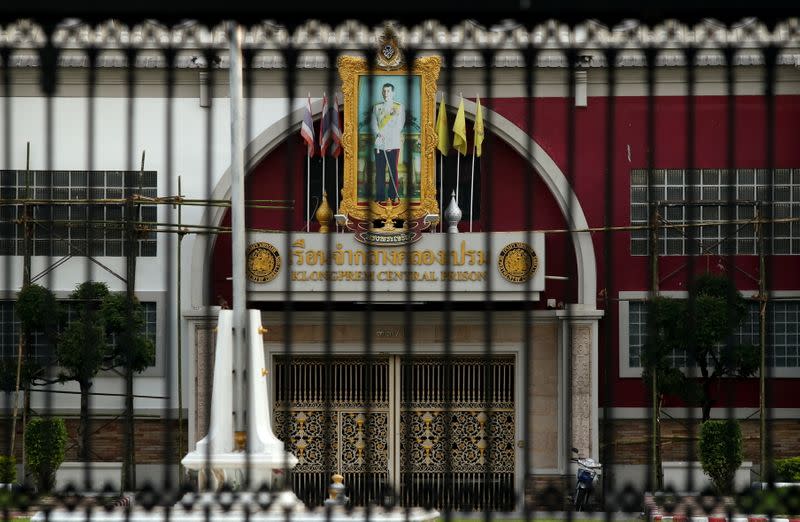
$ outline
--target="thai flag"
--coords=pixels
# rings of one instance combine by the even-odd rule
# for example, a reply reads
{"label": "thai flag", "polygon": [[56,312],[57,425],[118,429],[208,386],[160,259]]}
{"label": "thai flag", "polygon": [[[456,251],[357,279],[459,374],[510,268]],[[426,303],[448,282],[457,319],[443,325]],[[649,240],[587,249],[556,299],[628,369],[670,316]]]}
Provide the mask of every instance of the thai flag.
{"label": "thai flag", "polygon": [[338,95],[335,95],[334,99],[334,103],[331,109],[332,113],[332,119],[330,128],[332,141],[333,141],[331,148],[331,155],[335,157],[340,156],[342,151],[341,140],[342,135],[339,123],[339,108]]}
{"label": "thai flag", "polygon": [[310,94],[309,92],[307,100],[307,104],[300,131],[302,139],[307,143],[307,154],[310,158],[314,156],[314,138],[313,121],[311,109]]}
{"label": "thai flag", "polygon": [[327,97],[324,93],[323,98],[322,114],[320,124],[320,150],[321,156],[325,156],[330,142],[330,117]]}

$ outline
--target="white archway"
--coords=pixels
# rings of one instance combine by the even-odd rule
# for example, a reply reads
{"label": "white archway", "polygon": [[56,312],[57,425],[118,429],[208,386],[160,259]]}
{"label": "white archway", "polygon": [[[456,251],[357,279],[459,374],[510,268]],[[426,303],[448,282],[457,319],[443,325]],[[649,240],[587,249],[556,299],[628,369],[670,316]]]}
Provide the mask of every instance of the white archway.
{"label": "white archway", "polygon": [[[579,201],[563,173],[550,156],[518,126],[500,114],[482,107],[487,129],[508,144],[532,165],[552,194],[570,228],[583,231],[589,227]],[[578,310],[595,311],[597,278],[594,248],[589,232],[574,232],[573,237],[578,276]],[[245,172],[249,171],[289,136],[299,131],[305,108],[301,106],[268,128],[252,140],[245,150]],[[209,280],[213,242],[207,235],[200,235],[195,240],[191,256],[191,273],[201,275],[200,284],[191,284],[191,304],[198,310],[211,302],[211,297],[203,294],[207,289],[205,282]],[[230,197],[231,173],[229,167],[213,190],[211,199],[226,199]],[[215,224],[221,223],[225,209],[220,207],[207,208],[201,222]],[[464,100],[465,112],[474,118],[476,106],[472,101]],[[322,108],[322,100],[312,103],[312,112],[318,114]]]}

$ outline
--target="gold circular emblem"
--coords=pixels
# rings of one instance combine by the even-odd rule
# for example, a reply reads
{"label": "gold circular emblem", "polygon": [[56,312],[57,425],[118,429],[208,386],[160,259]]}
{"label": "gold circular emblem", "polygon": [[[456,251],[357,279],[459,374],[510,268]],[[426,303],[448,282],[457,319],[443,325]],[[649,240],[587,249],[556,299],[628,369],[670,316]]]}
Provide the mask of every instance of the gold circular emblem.
{"label": "gold circular emblem", "polygon": [[517,242],[506,245],[500,252],[498,262],[498,268],[502,276],[507,280],[514,283],[523,283],[532,277],[538,269],[538,258],[535,252],[528,244],[520,242]]}
{"label": "gold circular emblem", "polygon": [[265,242],[258,242],[249,245],[247,251],[247,276],[249,280],[258,283],[264,283],[272,281],[278,274],[281,264],[281,259],[278,251],[272,244]]}

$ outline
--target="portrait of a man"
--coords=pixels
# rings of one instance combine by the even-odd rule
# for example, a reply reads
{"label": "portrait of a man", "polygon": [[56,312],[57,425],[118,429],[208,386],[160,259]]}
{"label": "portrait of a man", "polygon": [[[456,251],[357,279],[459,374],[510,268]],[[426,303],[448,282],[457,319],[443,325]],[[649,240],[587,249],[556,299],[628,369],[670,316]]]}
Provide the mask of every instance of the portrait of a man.
{"label": "portrait of a man", "polygon": [[[375,104],[372,110],[371,125],[372,132],[375,137],[374,152],[376,189],[374,198],[378,201],[384,201],[388,198],[395,202],[399,197],[398,185],[399,181],[398,172],[400,151],[402,143],[401,134],[405,124],[405,109],[401,103],[395,101],[395,86],[389,82],[382,84],[382,102]],[[386,181],[388,177],[388,195]]]}
{"label": "portrait of a man", "polygon": [[419,202],[421,184],[420,149],[421,85],[419,76],[412,75],[410,79],[406,74],[377,74],[372,76],[360,75],[358,85],[359,129],[358,152],[358,200],[397,203],[401,198]]}

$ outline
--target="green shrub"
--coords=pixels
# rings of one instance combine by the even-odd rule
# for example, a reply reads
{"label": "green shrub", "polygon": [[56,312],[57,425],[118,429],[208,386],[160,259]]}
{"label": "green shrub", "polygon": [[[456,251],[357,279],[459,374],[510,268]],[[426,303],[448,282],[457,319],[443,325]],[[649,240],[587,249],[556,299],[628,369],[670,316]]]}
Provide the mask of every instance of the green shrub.
{"label": "green shrub", "polygon": [[26,454],[28,467],[34,475],[38,490],[42,492],[49,492],[55,487],[55,473],[65,458],[67,435],[66,425],[64,419],[51,417],[52,418],[34,418],[28,423],[25,433]]}
{"label": "green shrub", "polygon": [[715,488],[719,494],[729,494],[733,492],[734,476],[743,459],[741,428],[737,420],[710,420],[702,423],[700,432],[699,455],[704,472],[710,477]]}
{"label": "green shrub", "polygon": [[782,482],[800,482],[800,457],[790,457],[792,458],[779,459],[775,461],[775,471],[777,476],[776,480]]}
{"label": "green shrub", "polygon": [[36,284],[30,284],[19,292],[15,306],[16,313],[21,322],[24,332],[41,332],[52,337],[59,321],[61,313],[60,307],[53,293],[48,289]]}
{"label": "green shrub", "polygon": [[16,461],[14,456],[8,456],[0,455],[0,483],[9,484],[16,482]]}

